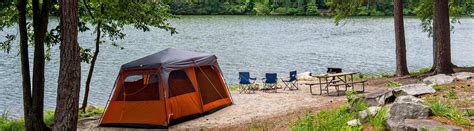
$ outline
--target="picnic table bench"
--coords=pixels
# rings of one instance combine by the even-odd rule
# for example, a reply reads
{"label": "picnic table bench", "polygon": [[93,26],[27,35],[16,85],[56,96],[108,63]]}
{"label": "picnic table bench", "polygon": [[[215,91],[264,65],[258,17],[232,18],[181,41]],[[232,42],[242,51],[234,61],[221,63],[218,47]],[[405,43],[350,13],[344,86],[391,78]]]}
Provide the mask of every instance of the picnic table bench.
{"label": "picnic table bench", "polygon": [[[324,74],[311,76],[318,78],[318,82],[312,83],[308,83],[305,85],[309,85],[310,89],[310,93],[314,95],[318,95],[319,94],[314,94],[312,91],[312,87],[315,85],[319,85],[320,89],[320,91],[319,95],[322,95],[323,91],[325,91],[329,96],[329,87],[335,87],[338,97],[339,95],[339,91],[341,91],[339,87],[339,86],[343,86],[346,88],[343,90],[347,91],[347,87],[352,87],[353,91],[354,89],[355,84],[362,84],[362,92],[366,91],[365,90],[365,85],[367,81],[366,80],[356,81],[353,80],[353,75],[358,73],[354,72],[341,72],[343,73]],[[349,77],[350,79],[347,78]]]}

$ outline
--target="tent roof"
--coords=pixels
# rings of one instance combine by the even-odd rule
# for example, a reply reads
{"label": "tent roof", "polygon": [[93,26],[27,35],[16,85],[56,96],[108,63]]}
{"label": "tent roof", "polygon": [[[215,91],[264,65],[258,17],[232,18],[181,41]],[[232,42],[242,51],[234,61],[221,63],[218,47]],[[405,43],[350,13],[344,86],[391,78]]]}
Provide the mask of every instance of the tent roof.
{"label": "tent roof", "polygon": [[188,63],[194,59],[194,60],[199,59],[199,60],[208,59],[217,59],[215,55],[204,53],[189,51],[172,48],[168,48],[166,49],[161,51],[144,57],[125,64],[121,67],[122,70],[131,69],[138,69],[155,68],[159,68],[163,66],[167,66],[177,64],[182,66],[183,62]]}

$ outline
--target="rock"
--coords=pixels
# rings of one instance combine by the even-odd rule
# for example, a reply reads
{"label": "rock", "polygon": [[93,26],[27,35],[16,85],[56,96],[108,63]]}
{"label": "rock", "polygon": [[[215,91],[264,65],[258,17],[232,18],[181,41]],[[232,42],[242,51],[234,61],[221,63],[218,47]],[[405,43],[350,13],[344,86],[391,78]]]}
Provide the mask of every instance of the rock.
{"label": "rock", "polygon": [[392,88],[393,94],[398,97],[399,96],[409,95],[416,96],[426,94],[432,94],[436,92],[437,91],[433,89],[432,86],[427,85],[423,84],[408,84],[410,85],[405,85],[400,87],[394,88]]}
{"label": "rock", "polygon": [[424,79],[423,78],[423,82],[429,85],[434,84],[438,85],[445,84],[449,84],[453,82],[455,77],[446,75],[444,74],[439,74],[437,75],[431,76]]}
{"label": "rock", "polygon": [[358,114],[358,118],[362,120],[368,117],[368,113],[367,110],[362,110],[364,111],[359,111]]}
{"label": "rock", "polygon": [[385,104],[389,98],[393,97],[392,91],[391,90],[383,89],[385,90],[381,90],[371,93],[367,94],[365,97],[364,101],[370,106],[381,106]]}
{"label": "rock", "polygon": [[396,130],[404,129],[404,120],[407,119],[415,119],[426,118],[430,115],[430,110],[428,106],[424,105],[423,104],[423,100],[420,99],[413,96],[399,96],[395,101],[391,107],[390,106],[389,116],[387,120],[387,124],[391,129]]}
{"label": "rock", "polygon": [[369,107],[367,110],[370,115],[375,116],[377,113],[381,108],[382,107],[375,106],[371,106],[373,107]]}
{"label": "rock", "polygon": [[451,75],[457,79],[464,80],[468,80],[474,78],[474,73],[470,72],[459,72]]}
{"label": "rock", "polygon": [[405,119],[404,124],[405,130],[418,130],[422,129],[427,130],[436,130],[453,131],[459,131],[463,130],[460,127],[451,125],[446,125],[436,121],[427,119]]}
{"label": "rock", "polygon": [[312,77],[310,72],[304,72],[297,75],[297,77],[298,80],[311,80],[314,78]]}
{"label": "rock", "polygon": [[354,119],[349,121],[346,123],[350,126],[357,126],[361,125],[360,120],[358,119]]}

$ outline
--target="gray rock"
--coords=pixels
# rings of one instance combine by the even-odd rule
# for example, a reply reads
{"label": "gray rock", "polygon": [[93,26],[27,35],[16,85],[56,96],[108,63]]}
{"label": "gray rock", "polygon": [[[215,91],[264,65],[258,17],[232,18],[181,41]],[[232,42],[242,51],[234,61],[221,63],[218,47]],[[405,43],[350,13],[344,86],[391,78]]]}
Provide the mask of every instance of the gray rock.
{"label": "gray rock", "polygon": [[468,80],[474,78],[474,73],[470,72],[459,72],[451,75],[457,79],[464,80]]}
{"label": "gray rock", "polygon": [[362,110],[364,111],[359,111],[358,114],[358,118],[362,120],[368,117],[368,113],[367,110]]}
{"label": "gray rock", "polygon": [[365,97],[364,101],[370,106],[381,106],[385,104],[386,104],[386,100],[393,96],[392,92],[391,90],[383,89],[385,90],[381,90],[371,93],[367,94]]}
{"label": "gray rock", "polygon": [[444,74],[440,74],[432,76],[431,76],[424,79],[423,80],[424,83],[429,85],[434,84],[438,85],[445,84],[449,84],[453,82],[455,77],[446,75]]}
{"label": "gray rock", "polygon": [[420,129],[429,130],[435,130],[452,131],[460,131],[463,129],[459,127],[451,125],[446,125],[439,122],[427,119],[405,119],[404,124],[405,130],[422,130]]}
{"label": "gray rock", "polygon": [[382,107],[373,106],[371,108],[370,106],[367,110],[370,115],[375,116],[377,113],[381,108]]}
{"label": "gray rock", "polygon": [[358,119],[354,119],[349,121],[346,123],[350,126],[357,126],[361,125],[360,120]]}
{"label": "gray rock", "polygon": [[427,85],[423,84],[408,84],[410,85],[405,85],[400,87],[394,88],[392,88],[393,94],[398,97],[399,96],[409,95],[416,96],[426,94],[432,94],[436,92],[437,91],[433,89],[432,86]]}
{"label": "gray rock", "polygon": [[428,106],[424,105],[423,104],[423,100],[420,99],[413,96],[399,96],[395,101],[391,107],[390,106],[389,116],[386,122],[389,127],[394,130],[398,130],[403,129],[405,128],[404,124],[404,120],[407,119],[415,119],[426,118],[430,115],[430,110]]}

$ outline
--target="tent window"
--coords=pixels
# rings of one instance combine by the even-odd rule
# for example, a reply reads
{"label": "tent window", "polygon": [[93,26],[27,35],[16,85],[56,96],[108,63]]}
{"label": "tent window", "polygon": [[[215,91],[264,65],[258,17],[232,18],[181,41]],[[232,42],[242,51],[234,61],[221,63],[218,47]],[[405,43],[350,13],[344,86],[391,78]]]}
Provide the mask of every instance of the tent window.
{"label": "tent window", "polygon": [[186,73],[182,70],[176,70],[178,71],[173,71],[170,73],[169,80],[169,84],[168,82],[170,93],[170,97],[178,96],[181,95],[189,93],[195,92],[195,90],[191,82]]}
{"label": "tent window", "polygon": [[156,73],[152,73],[150,74],[134,74],[126,76],[118,94],[117,101],[136,101],[155,100],[160,100],[159,89],[159,75]]}

